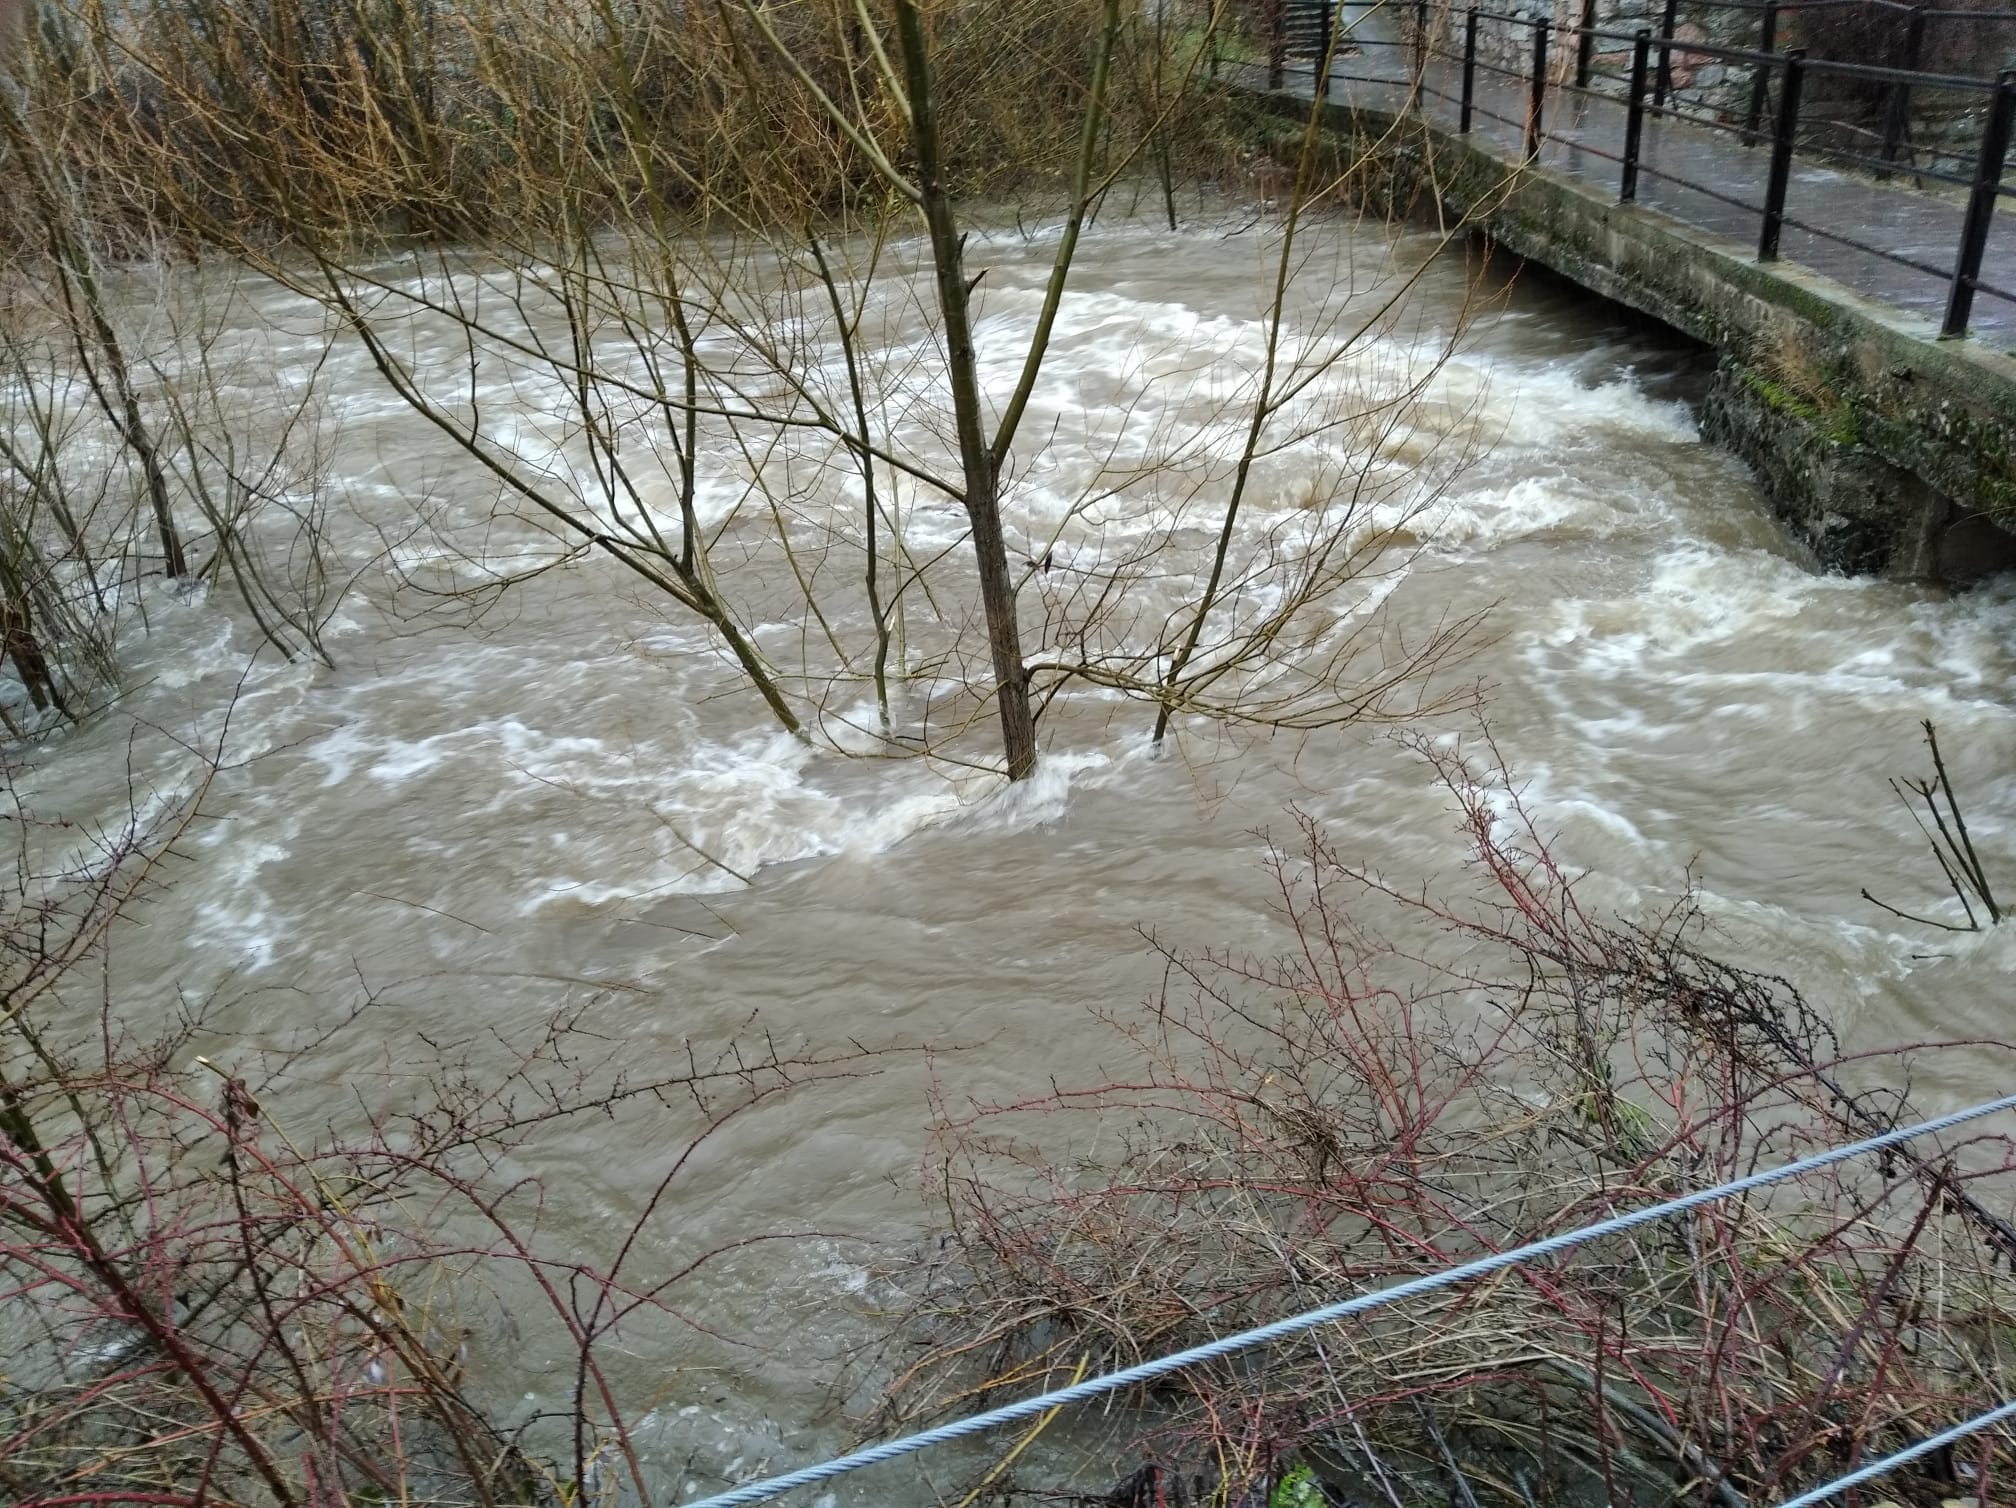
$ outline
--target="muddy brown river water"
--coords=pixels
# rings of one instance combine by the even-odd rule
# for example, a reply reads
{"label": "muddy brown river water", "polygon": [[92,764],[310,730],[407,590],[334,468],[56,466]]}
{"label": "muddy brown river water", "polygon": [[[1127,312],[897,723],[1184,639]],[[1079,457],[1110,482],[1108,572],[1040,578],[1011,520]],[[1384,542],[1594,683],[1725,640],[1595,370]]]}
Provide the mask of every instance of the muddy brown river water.
{"label": "muddy brown river water", "polygon": [[[1382,729],[1348,727],[1294,734],[1189,727],[1157,758],[1142,707],[1084,695],[1052,707],[1037,780],[1017,791],[950,765],[853,761],[779,736],[704,637],[593,558],[526,584],[474,627],[427,627],[381,550],[422,495],[444,531],[484,529],[498,499],[386,393],[353,351],[330,365],[339,551],[364,573],[330,628],[336,669],[276,663],[216,604],[162,600],[134,654],[131,694],[98,721],[49,739],[27,776],[44,808],[112,820],[126,803],[129,756],[162,789],[186,766],[168,737],[207,737],[232,700],[230,757],[175,886],[119,939],[116,987],[136,1011],[176,989],[240,1000],[224,1016],[245,1052],[341,1011],[368,986],[387,1002],[318,1057],[286,1113],[308,1124],[356,1096],[391,1104],[419,1040],[528,1032],[559,1007],[595,1001],[597,1031],[640,1069],[754,1027],[794,1041],[958,1048],[773,1105],[710,1143],[654,1236],[670,1255],[777,1228],[835,1233],[724,1259],[682,1291],[681,1306],[723,1336],[642,1331],[625,1341],[669,1499],[842,1443],[825,1392],[837,1351],[875,1330],[874,1244],[929,1241],[931,1212],[917,1177],[931,1100],[1011,1099],[1100,1071],[1118,1049],[1093,1012],[1141,1000],[1160,973],[1139,932],[1262,951],[1276,940],[1259,836],[1310,812],[1354,859],[1424,881],[1454,874],[1464,854],[1446,798]],[[1989,865],[2016,881],[2016,586],[1995,581],[1968,592],[1820,575],[1780,530],[1742,467],[1700,441],[1695,412],[1709,357],[1566,286],[1528,274],[1479,307],[1440,381],[1489,441],[1414,526],[1426,545],[1391,585],[1388,611],[1401,626],[1487,609],[1486,628],[1450,679],[1481,683],[1489,726],[1559,852],[1608,907],[1632,915],[1669,901],[1690,872],[1727,955],[1793,979],[1856,1043],[2008,1033],[2016,934],[1929,938],[1858,899],[1865,884],[1920,906],[1940,903],[1932,861],[1884,782],[1922,767],[1919,720],[1935,719]],[[1122,419],[1115,393],[1172,391],[1140,377],[1144,339],[1179,344],[1193,363],[1242,359],[1257,338],[1260,229],[1108,226],[1087,242],[1031,429],[1061,447]],[[584,1120],[536,1143],[548,1239],[587,1252],[661,1176],[680,1122]],[[1048,249],[1004,234],[984,241],[983,355],[1027,329]],[[471,1373],[529,1409],[564,1383],[537,1341],[492,1318],[477,1328]],[[1432,268],[1394,341],[1442,339],[1466,297],[1459,257]],[[285,299],[263,301],[253,384],[299,380]],[[1952,1057],[1914,1087],[1928,1112],[2007,1086]],[[1033,536],[1055,478],[1036,466],[1019,483],[1010,543]],[[505,382],[490,397],[538,427],[537,395]],[[1474,736],[1478,714],[1455,709],[1424,731]],[[798,630],[781,598],[765,631],[781,647]],[[1251,516],[1263,528],[1294,503],[1270,496]],[[868,1483],[838,1501],[889,1501]]]}

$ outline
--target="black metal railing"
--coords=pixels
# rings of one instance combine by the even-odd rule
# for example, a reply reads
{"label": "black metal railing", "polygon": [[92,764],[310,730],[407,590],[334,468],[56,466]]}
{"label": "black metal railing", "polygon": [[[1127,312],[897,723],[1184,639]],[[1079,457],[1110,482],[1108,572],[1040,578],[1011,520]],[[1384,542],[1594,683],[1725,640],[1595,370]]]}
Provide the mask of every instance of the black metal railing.
{"label": "black metal railing", "polygon": [[[1893,163],[1911,171],[1921,148],[1911,140],[1913,85],[1916,77],[1969,72],[1987,58],[2016,55],[2016,10],[1956,10],[1902,0],[1683,0],[1666,0],[1660,39],[1673,39],[1683,14],[1723,32],[1722,43],[1769,55],[1800,49],[1813,64],[1864,66],[1878,60],[1892,75],[1877,86],[1877,99],[1862,101],[1861,118],[1834,115],[1829,122],[1843,135],[1875,138],[1878,177],[1887,176]],[[1753,67],[1744,118],[1746,129],[1755,140],[1770,109],[1771,66]],[[1922,148],[1934,165],[1943,154],[1935,142]],[[1809,97],[1808,115],[1816,104],[1823,117],[1829,104]],[[1686,48],[1661,47],[1665,58]],[[1663,77],[1672,95],[1670,66]]]}
{"label": "black metal railing", "polygon": [[[1343,14],[1336,0],[1287,0],[1274,8],[1271,44],[1269,50],[1270,87],[1279,88],[1288,58],[1315,60],[1333,58],[1340,39],[1339,25]],[[1329,79],[1327,70],[1316,80],[1319,92],[1328,93]]]}
{"label": "black metal railing", "polygon": [[[1311,88],[1325,95],[1341,82],[1399,86],[1406,109],[1453,107],[1457,132],[1470,135],[1480,118],[1514,132],[1527,162],[1540,162],[1550,142],[1617,164],[1619,202],[1637,202],[1645,179],[1655,179],[1756,216],[1758,261],[1776,260],[1787,227],[1945,283],[1941,335],[1957,339],[1968,332],[1977,295],[2016,305],[2016,294],[1982,276],[1999,200],[2016,192],[2002,184],[2016,118],[2016,66],[1989,78],[1918,69],[1934,25],[2016,23],[2016,12],[1955,12],[1878,0],[1687,0],[1690,8],[1754,13],[1756,47],[1711,43],[1683,34],[1681,0],[1662,0],[1655,25],[1622,32],[1597,25],[1597,0],[1582,0],[1575,22],[1556,25],[1552,13],[1510,13],[1473,5],[1459,12],[1363,0],[1262,0],[1269,88],[1283,88],[1292,59],[1309,63]],[[1788,207],[1796,159],[1861,170],[1876,182],[1907,172],[1920,185],[1947,185],[1964,193],[1952,263],[1938,266],[1913,249],[1874,245],[1852,225],[1829,224],[1826,208]],[[1906,15],[1898,66],[1878,66],[1815,54],[1812,15],[1845,6],[1888,8]],[[1747,148],[1744,161],[1765,166],[1760,203],[1753,172],[1710,184],[1661,165],[1648,146],[1648,125],[1719,134]],[[1913,100],[1938,92],[1960,101],[1953,118],[1979,123],[1974,140],[1945,150],[1952,167],[1904,161]],[[1741,108],[1707,114],[1682,104],[1675,80],[1708,63],[1736,82]],[[1813,106],[1817,91],[1850,89],[1880,100],[1880,126],[1855,137]],[[1925,193],[1928,220],[1952,219],[1953,201]],[[1599,124],[1616,135],[1598,139],[1591,105],[1608,106]],[[1629,56],[1621,73],[1598,66],[1608,56]],[[1569,122],[1563,133],[1550,132],[1546,122],[1557,114]],[[1377,36],[1367,17],[1390,21]],[[1873,136],[1869,151],[1852,144]]]}

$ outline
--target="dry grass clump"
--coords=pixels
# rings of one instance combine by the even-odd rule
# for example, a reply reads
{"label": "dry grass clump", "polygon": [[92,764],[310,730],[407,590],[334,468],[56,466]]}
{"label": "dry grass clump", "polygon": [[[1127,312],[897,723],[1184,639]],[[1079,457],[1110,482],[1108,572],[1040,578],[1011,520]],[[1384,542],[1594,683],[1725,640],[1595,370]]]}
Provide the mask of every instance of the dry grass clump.
{"label": "dry grass clump", "polygon": [[[1449,907],[1355,869],[1316,823],[1272,863],[1295,945],[1279,959],[1167,950],[1168,988],[1143,1011],[1112,1016],[1142,1066],[1123,1079],[945,1117],[936,1162],[954,1233],[915,1315],[922,1356],[889,1393],[888,1418],[906,1422],[1093,1368],[1121,1365],[1573,1228],[1918,1118],[1904,1091],[1936,1051],[1965,1052],[1973,1082],[2010,1047],[1973,1042],[1844,1057],[1826,1021],[1786,982],[1726,965],[1703,950],[1704,922],[1686,902],[1646,926],[1607,921],[1585,908],[1503,776],[1478,773],[1445,748],[1422,747],[1455,798],[1487,899]],[[1105,1502],[1238,1501],[1282,1487],[1294,1462],[1373,1500],[1495,1502],[1776,1501],[2011,1397],[2016,1231],[2007,1223],[2009,1138],[1989,1131],[1833,1169],[1170,1380],[1141,1404],[1150,1425],[1110,1428],[1074,1486],[1111,1484],[1135,1448],[1154,1460]],[[2011,1466],[2008,1438],[1992,1432],[1926,1460],[1886,1491],[1991,1501]],[[1437,934],[1428,947],[1383,942],[1372,918],[1397,935]]]}
{"label": "dry grass clump", "polygon": [[[313,248],[387,240],[467,240],[662,215],[796,222],[880,193],[857,147],[815,104],[815,89],[855,110],[869,139],[900,135],[900,103],[883,88],[881,14],[821,0],[763,6],[774,40],[760,35],[746,7],[605,0],[575,8],[510,0],[266,0],[240,5],[207,0],[128,11],[79,0],[48,5],[14,66],[35,132],[59,157],[107,242],[167,234],[193,247],[238,242]],[[930,7],[948,181],[963,198],[1064,187],[1077,142],[1100,33],[1098,0],[992,0]],[[1120,152],[1150,135],[1181,157],[1198,120],[1187,94],[1201,27],[1137,24],[1125,35],[1109,130]],[[22,165],[7,161],[0,176],[15,182]]]}

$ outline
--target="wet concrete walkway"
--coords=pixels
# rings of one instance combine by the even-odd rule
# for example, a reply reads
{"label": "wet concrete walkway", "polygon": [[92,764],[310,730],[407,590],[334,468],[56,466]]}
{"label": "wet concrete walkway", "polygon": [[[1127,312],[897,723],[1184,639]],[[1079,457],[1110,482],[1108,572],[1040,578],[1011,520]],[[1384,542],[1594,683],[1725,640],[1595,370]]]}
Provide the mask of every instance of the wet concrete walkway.
{"label": "wet concrete walkway", "polygon": [[[1930,191],[1795,159],[1787,195],[1780,254],[1783,260],[1817,272],[1867,298],[1928,321],[1927,337],[1935,336],[1946,307],[1964,216],[1964,190]],[[1736,133],[1648,115],[1644,128],[1637,202],[1755,255],[1770,157],[1768,140],[1747,148]],[[1618,193],[1627,111],[1619,100],[1561,88],[1550,92],[1542,110],[1541,167]],[[1478,67],[1471,140],[1513,164],[1523,159],[1528,85]],[[1381,69],[1401,58],[1398,48],[1368,35],[1363,51],[1337,60],[1332,73],[1332,101],[1395,113],[1407,107],[1411,91],[1407,79]],[[1991,229],[1980,280],[2016,294],[2016,201],[2003,199]],[[1968,334],[1986,346],[2016,356],[2016,303],[1983,288],[1976,293]],[[1430,120],[1453,132],[1459,120],[1460,72],[1454,63],[1435,62],[1422,79],[1421,107]],[[1307,96],[1313,84],[1313,68],[1290,64],[1284,85]]]}

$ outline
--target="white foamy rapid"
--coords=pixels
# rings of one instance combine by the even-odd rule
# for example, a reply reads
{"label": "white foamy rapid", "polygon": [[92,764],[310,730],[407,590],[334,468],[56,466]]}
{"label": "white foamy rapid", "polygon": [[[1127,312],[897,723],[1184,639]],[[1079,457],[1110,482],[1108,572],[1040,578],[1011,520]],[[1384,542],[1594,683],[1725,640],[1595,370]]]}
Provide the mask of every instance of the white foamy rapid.
{"label": "white foamy rapid", "polygon": [[[902,469],[882,468],[884,588],[929,561],[931,587],[906,586],[887,744],[866,671],[864,481],[830,442],[758,448],[704,429],[696,501],[726,592],[808,717],[809,742],[788,737],[741,682],[717,635],[609,561],[588,555],[476,600],[438,595],[559,562],[570,543],[422,423],[342,344],[320,370],[333,434],[333,551],[357,578],[329,630],[335,670],[259,657],[220,594],[148,601],[125,699],[95,723],[51,737],[26,776],[39,803],[84,821],[115,821],[131,795],[164,803],[220,738],[227,758],[180,880],[121,946],[132,999],[250,979],[263,988],[251,1039],[321,1021],[369,987],[389,1002],[329,1073],[365,1082],[410,1041],[527,1028],[565,1001],[613,999],[607,1034],[639,1066],[743,1029],[964,1050],[738,1127],[692,1169],[674,1241],[704,1246],[775,1226],[903,1233],[927,1091],[1010,1100],[1099,1063],[1112,1038],[1092,1020],[1158,987],[1137,927],[1185,944],[1264,952],[1275,941],[1255,830],[1286,832],[1291,804],[1325,819],[1348,857],[1406,876],[1455,874],[1461,842],[1422,767],[1368,727],[1222,733],[1192,719],[1160,758],[1146,747],[1154,709],[1103,686],[1068,689],[1046,707],[1039,778],[1014,790],[990,770],[992,712],[965,687],[984,673],[959,508]],[[1426,250],[1314,232],[1286,343],[1311,374],[1257,462],[1232,544],[1234,583],[1198,664],[1288,600],[1296,562],[1335,529],[1369,562],[1236,683],[1269,696],[1373,623],[1400,642],[1485,614],[1438,689],[1484,683],[1486,714],[1534,812],[1600,904],[1633,914],[1669,901],[1690,874],[1729,954],[1796,980],[1858,1042],[1997,1033],[2016,933],[1929,935],[1860,900],[1865,886],[1908,910],[1951,915],[1928,852],[1885,780],[1925,768],[1918,722],[1935,720],[1977,844],[2016,901],[2016,586],[1960,594],[1818,574],[1770,518],[1746,475],[1698,439],[1699,354],[1550,288],[1513,288],[1451,346],[1465,271],[1438,262],[1402,314],[1376,319],[1380,282]],[[1200,588],[1244,433],[1236,406],[1264,364],[1267,228],[1165,232],[1107,223],[1087,241],[1010,466],[1008,530],[1032,661],[1137,653]],[[762,1333],[767,1351],[667,1351],[652,1448],[713,1470],[782,1449],[757,1419],[804,1419],[827,1325],[852,1302],[853,1257],[768,1255],[713,1266],[694,1297],[718,1328]],[[472,383],[442,322],[420,317],[406,333],[419,378],[475,414],[500,465],[608,517],[591,453],[555,374],[523,359],[484,361]],[[925,283],[892,281],[865,307],[877,445],[915,471],[949,464]],[[983,379],[999,402],[1040,308],[1047,243],[976,237]],[[550,1148],[554,1221],[600,1230],[664,1172],[652,1145],[610,1153],[589,1137]],[[677,458],[642,409],[617,416],[637,489],[616,502],[667,527],[677,520]],[[299,383],[322,328],[298,307],[265,293],[245,300],[248,357]],[[806,390],[839,402],[848,374],[811,301],[766,325]],[[1428,731],[1474,735],[1475,713],[1449,700]],[[1979,1090],[1948,1062],[1932,1100]],[[494,269],[457,278],[465,298],[498,285]],[[798,575],[817,582],[824,617],[805,611]]]}

